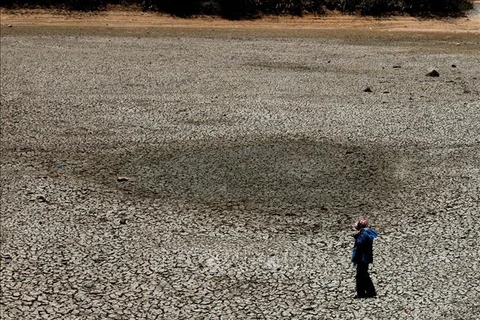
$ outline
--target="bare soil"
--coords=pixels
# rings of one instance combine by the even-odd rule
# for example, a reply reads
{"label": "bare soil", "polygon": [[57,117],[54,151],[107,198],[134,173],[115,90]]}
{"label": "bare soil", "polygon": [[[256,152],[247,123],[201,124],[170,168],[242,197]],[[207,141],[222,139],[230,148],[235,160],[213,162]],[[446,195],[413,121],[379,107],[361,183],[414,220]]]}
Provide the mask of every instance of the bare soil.
{"label": "bare soil", "polygon": [[[186,20],[140,12],[112,12],[81,14],[3,10],[1,20],[1,153],[0,314],[2,319],[297,319],[474,319],[480,312],[479,201],[480,169],[480,43],[478,19],[425,20],[403,17],[376,19],[334,15],[301,18],[269,17],[260,20],[235,22],[208,18]],[[360,215],[368,215],[380,236],[375,242],[374,263],[370,270],[378,292],[378,299],[354,300],[355,270],[349,259],[353,240],[350,224]],[[425,76],[435,68],[440,77]]]}
{"label": "bare soil", "polygon": [[201,17],[184,19],[162,14],[129,10],[110,10],[105,12],[91,13],[72,12],[48,10],[13,10],[1,9],[1,22],[3,26],[9,25],[16,26],[51,26],[100,27],[149,27],[178,28],[217,28],[240,29],[278,29],[315,30],[330,29],[345,30],[379,30],[387,32],[410,32],[469,33],[480,34],[480,20],[478,15],[460,18],[430,19],[424,19],[405,16],[398,16],[386,18],[372,18],[353,15],[344,15],[333,12],[322,15],[312,15],[301,17],[268,16],[260,19],[241,21],[233,21],[212,17]]}

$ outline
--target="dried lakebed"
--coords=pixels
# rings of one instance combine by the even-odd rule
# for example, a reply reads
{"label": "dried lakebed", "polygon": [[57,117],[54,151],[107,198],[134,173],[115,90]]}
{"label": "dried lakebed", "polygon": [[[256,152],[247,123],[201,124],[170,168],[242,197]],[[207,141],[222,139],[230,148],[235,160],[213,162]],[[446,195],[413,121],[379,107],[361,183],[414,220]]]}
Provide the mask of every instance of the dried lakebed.
{"label": "dried lakebed", "polygon": [[[1,54],[2,184],[1,209],[1,319],[472,319],[480,313],[479,249],[480,123],[480,42],[473,34],[409,34],[381,32],[307,30],[282,32],[278,30],[104,29],[72,27],[2,28]],[[372,276],[379,295],[377,299],[354,301],[354,270],[349,260],[352,241],[350,225],[362,213],[370,217],[381,237],[376,240]],[[440,77],[425,76],[435,68]]]}

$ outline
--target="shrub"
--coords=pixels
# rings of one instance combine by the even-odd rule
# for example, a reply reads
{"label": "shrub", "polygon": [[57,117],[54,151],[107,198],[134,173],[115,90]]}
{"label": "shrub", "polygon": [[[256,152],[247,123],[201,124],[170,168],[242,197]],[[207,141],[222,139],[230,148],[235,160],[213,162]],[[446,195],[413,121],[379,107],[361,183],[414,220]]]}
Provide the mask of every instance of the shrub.
{"label": "shrub", "polygon": [[106,4],[106,0],[42,0],[7,0],[0,6],[13,7],[32,7],[55,8],[63,8],[68,10],[87,11],[93,11],[100,10],[104,9]]}
{"label": "shrub", "polygon": [[202,14],[209,15],[220,15],[221,13],[221,9],[219,1],[215,0],[209,0],[205,1],[202,1],[200,10]]}
{"label": "shrub", "polygon": [[378,16],[394,12],[395,11],[401,11],[399,5],[401,1],[387,0],[362,0],[359,5],[358,11],[364,15],[369,15]]}
{"label": "shrub", "polygon": [[93,11],[100,10],[104,9],[106,5],[106,1],[104,0],[69,0],[68,3],[68,9],[72,10],[81,11]]}
{"label": "shrub", "polygon": [[305,12],[314,13],[322,13],[324,7],[333,10],[338,10],[349,13],[360,13],[366,15],[382,15],[397,12],[402,12],[414,15],[457,15],[472,7],[472,0],[62,0],[3,0],[0,6],[7,7],[53,7],[87,11],[104,9],[107,3],[124,5],[137,4],[143,5],[144,10],[155,10],[179,16],[189,16],[197,14],[221,15],[229,19],[236,19],[255,18],[262,14],[286,14],[301,15]]}
{"label": "shrub", "polygon": [[364,15],[370,15],[377,16],[399,12],[408,13],[412,15],[455,15],[472,7],[472,1],[468,0],[326,0],[325,3],[326,7],[330,9],[334,9],[349,13],[360,13]]}
{"label": "shrub", "polygon": [[405,11],[413,15],[437,14],[444,15],[454,15],[466,10],[471,9],[473,5],[473,1],[465,0],[404,0],[405,7]]}
{"label": "shrub", "polygon": [[200,6],[201,0],[147,0],[148,4],[143,6],[148,8],[178,16],[185,17],[201,13],[200,12]]}
{"label": "shrub", "polygon": [[266,0],[261,2],[261,9],[262,13],[271,14],[290,14],[301,15],[303,11],[302,2],[301,0],[286,0],[280,1],[270,0]]}
{"label": "shrub", "polygon": [[259,10],[259,1],[255,0],[219,0],[221,15],[227,19],[231,19],[238,20],[236,19],[254,18],[258,16]]}

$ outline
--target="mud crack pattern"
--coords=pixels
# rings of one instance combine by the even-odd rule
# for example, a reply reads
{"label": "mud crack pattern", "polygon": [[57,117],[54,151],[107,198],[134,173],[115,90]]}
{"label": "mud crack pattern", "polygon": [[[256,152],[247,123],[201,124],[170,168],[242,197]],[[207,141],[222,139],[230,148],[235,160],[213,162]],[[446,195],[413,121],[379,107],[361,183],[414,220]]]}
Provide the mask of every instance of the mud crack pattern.
{"label": "mud crack pattern", "polygon": [[[478,38],[452,35],[418,39],[398,34],[357,35],[291,34],[231,30],[198,32],[186,29],[120,29],[104,33],[98,29],[26,27],[2,30],[1,71],[2,160],[1,185],[1,319],[472,319],[480,313],[479,253],[480,119],[479,87],[480,61]],[[348,259],[353,241],[349,225],[362,214],[369,216],[380,235],[375,244],[375,261],[370,271],[379,294],[377,299],[354,301],[354,269]],[[441,73],[439,78],[424,77],[433,67]]]}

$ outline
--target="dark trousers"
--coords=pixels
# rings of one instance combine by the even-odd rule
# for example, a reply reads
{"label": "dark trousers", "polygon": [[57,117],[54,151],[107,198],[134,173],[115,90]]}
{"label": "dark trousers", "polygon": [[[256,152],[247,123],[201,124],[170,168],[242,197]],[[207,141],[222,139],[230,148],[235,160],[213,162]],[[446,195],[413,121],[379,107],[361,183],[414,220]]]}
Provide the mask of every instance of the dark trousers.
{"label": "dark trousers", "polygon": [[360,297],[372,297],[376,296],[376,292],[372,281],[368,272],[368,264],[366,263],[358,263],[357,266],[356,282],[356,286],[357,296]]}

